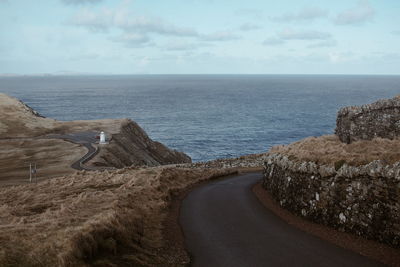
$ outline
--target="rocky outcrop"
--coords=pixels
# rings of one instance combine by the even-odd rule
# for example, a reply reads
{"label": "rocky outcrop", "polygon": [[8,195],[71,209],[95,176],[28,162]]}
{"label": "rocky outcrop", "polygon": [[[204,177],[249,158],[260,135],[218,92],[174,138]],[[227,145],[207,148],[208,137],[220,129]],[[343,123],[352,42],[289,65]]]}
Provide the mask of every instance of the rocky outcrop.
{"label": "rocky outcrop", "polygon": [[161,143],[151,140],[142,128],[136,123],[128,119],[122,122],[119,133],[113,134],[110,144],[102,146],[100,152],[92,161],[92,165],[97,166],[112,166],[118,168],[134,165],[135,166],[155,166],[168,164],[189,163],[191,162],[191,158],[182,152],[170,149]]}
{"label": "rocky outcrop", "polygon": [[400,136],[400,97],[394,97],[396,98],[380,100],[374,103],[360,106],[355,106],[345,107],[339,110],[337,117],[335,134],[336,133],[342,142],[350,143],[357,140],[370,140],[376,137],[387,138],[391,139]]}
{"label": "rocky outcrop", "polygon": [[370,239],[377,240],[395,247],[400,248],[400,163],[385,165],[378,161],[374,161],[366,165],[355,167],[347,165],[343,162],[337,162],[335,166],[319,165],[313,162],[298,162],[279,154],[273,154],[268,156],[265,162],[263,185],[282,206],[298,215],[319,223],[331,226],[340,230],[350,232]]}

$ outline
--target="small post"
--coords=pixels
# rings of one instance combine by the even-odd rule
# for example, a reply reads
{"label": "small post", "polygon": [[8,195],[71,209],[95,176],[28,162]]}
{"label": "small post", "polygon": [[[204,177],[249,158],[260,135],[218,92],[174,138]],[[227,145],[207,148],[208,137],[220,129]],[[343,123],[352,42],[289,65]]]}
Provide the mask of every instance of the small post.
{"label": "small post", "polygon": [[34,167],[34,177],[36,184],[37,182],[37,166],[35,162]]}
{"label": "small post", "polygon": [[29,170],[30,177],[29,180],[31,184],[32,181],[32,163],[30,163]]}

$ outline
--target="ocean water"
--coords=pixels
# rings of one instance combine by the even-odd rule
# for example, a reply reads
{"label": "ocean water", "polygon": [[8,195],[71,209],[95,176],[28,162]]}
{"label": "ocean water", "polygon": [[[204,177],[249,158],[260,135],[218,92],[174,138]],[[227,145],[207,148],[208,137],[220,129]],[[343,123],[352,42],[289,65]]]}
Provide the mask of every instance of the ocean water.
{"label": "ocean water", "polygon": [[334,133],[336,113],[341,106],[369,103],[381,98],[390,98],[400,93],[400,76],[299,75],[114,75],[112,76],[90,76],[6,77],[0,78],[0,91],[19,98],[43,115],[60,120],[84,120],[108,118],[129,118],[140,124],[151,138],[190,155],[194,161],[199,161],[264,152],[274,145],[290,143],[309,136],[317,136]]}

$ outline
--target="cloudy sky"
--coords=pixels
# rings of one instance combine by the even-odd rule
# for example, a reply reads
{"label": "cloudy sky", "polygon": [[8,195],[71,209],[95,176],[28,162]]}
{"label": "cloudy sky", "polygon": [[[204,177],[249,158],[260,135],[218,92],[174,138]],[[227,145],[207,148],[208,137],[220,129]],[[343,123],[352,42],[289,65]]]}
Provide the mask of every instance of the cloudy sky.
{"label": "cloudy sky", "polygon": [[120,74],[164,73],[169,74],[205,73],[306,74],[400,74],[400,0],[318,0],[279,0],[132,0],[42,0],[38,1],[18,0],[0,0],[0,73],[30,74],[71,72],[77,73]]}

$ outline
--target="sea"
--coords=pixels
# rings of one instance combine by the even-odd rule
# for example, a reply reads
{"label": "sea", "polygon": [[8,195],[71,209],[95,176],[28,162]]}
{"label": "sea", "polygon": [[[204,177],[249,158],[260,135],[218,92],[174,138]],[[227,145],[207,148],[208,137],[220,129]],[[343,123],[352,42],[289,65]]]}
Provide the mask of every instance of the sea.
{"label": "sea", "polygon": [[88,120],[108,118],[128,118],[137,122],[153,140],[159,141],[174,149],[185,152],[196,162],[265,152],[275,145],[288,144],[310,136],[320,136],[334,133],[337,111],[343,106],[366,104],[382,98],[390,98],[400,94],[400,76],[358,75],[138,75],[50,76],[0,77],[0,92],[16,97],[38,111],[41,115],[65,121],[72,120]]}

